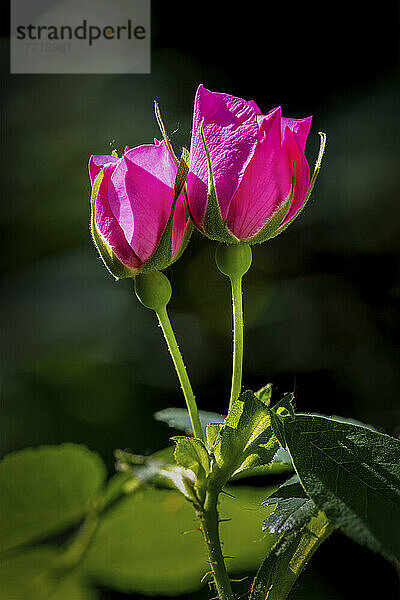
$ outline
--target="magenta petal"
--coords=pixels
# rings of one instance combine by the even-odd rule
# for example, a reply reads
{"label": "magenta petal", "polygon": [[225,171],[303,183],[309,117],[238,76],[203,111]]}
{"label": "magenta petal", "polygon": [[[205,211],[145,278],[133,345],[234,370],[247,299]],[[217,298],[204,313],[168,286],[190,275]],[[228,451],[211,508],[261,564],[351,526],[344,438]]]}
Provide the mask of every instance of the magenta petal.
{"label": "magenta petal", "polygon": [[298,211],[303,205],[309,187],[310,179],[310,169],[304,155],[304,151],[301,145],[302,141],[300,132],[293,132],[288,125],[284,132],[284,136],[282,148],[287,165],[291,168],[295,163],[295,184],[294,193],[291,206],[282,224],[286,224]]}
{"label": "magenta petal", "polygon": [[258,143],[253,156],[247,167],[243,178],[233,198],[229,208],[227,224],[229,229],[238,239],[245,240],[254,237],[267,223],[271,217],[287,198],[292,184],[292,173],[281,150],[281,110],[279,106],[267,115],[258,117],[260,126]]}
{"label": "magenta petal", "polygon": [[228,210],[232,197],[241,181],[246,167],[255,149],[257,143],[258,129],[256,118],[257,112],[254,103],[226,94],[212,92],[200,85],[196,93],[190,154],[191,158],[191,164],[187,182],[188,199],[191,212],[196,224],[201,225],[203,221],[207,205],[208,171],[206,156],[201,137],[200,126],[204,117],[204,134],[210,154],[217,195],[223,221],[227,216]]}
{"label": "magenta petal", "polygon": [[126,265],[136,269],[141,267],[142,263],[130,247],[120,226],[111,210],[109,203],[109,192],[110,180],[115,168],[112,164],[104,165],[104,174],[99,189],[95,205],[95,221],[100,234],[119,259]]}
{"label": "magenta petal", "polygon": [[94,181],[102,168],[105,164],[118,162],[119,158],[112,155],[92,155],[89,160],[89,173],[92,186]]}
{"label": "magenta petal", "polygon": [[172,252],[173,259],[179,251],[182,243],[188,221],[184,199],[182,194],[179,195],[175,208],[173,224]]}
{"label": "magenta petal", "polygon": [[254,110],[257,116],[262,114],[260,109],[254,100],[251,100],[247,102]]}
{"label": "magenta petal", "polygon": [[158,145],[147,145],[134,148],[125,154],[110,180],[109,198],[111,210],[119,223],[127,241],[133,249],[142,262],[147,261],[153,254],[159,242],[171,211],[174,192],[173,188],[177,169],[175,163],[163,141]]}
{"label": "magenta petal", "polygon": [[301,150],[304,152],[305,148],[306,141],[310,130],[312,120],[312,116],[302,119],[293,119],[282,117],[281,129],[282,133],[282,138],[284,138],[285,131],[287,127],[293,132]]}

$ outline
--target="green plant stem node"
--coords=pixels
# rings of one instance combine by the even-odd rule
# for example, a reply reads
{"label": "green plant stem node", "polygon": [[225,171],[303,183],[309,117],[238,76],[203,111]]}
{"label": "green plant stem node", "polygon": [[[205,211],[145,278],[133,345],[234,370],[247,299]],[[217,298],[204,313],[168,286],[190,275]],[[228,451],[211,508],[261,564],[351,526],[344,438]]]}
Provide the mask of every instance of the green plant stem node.
{"label": "green plant stem node", "polygon": [[165,307],[171,299],[172,291],[171,285],[167,277],[162,273],[158,271],[152,271],[148,273],[142,273],[136,276],[134,280],[134,287],[136,295],[139,300],[144,306],[157,312],[157,313]]}
{"label": "green plant stem node", "polygon": [[225,275],[233,279],[241,278],[250,268],[252,261],[252,251],[250,246],[246,242],[233,245],[227,245],[219,244],[216,250],[215,258],[218,269]]}

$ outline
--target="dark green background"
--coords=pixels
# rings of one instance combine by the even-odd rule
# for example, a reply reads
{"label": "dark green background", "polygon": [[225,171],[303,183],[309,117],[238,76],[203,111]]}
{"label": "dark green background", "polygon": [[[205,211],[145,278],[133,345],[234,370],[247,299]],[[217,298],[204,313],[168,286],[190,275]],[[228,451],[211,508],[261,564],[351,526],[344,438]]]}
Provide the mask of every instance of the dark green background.
{"label": "dark green background", "polygon": [[[177,382],[153,314],[137,304],[130,281],[115,283],[102,266],[88,236],[89,190],[87,163],[89,155],[149,142],[158,132],[151,103],[157,98],[176,149],[190,143],[191,111],[197,84],[257,101],[264,113],[281,103],[285,116],[315,116],[306,151],[312,167],[318,150],[318,130],[327,131],[328,145],[321,175],[306,213],[282,236],[254,249],[254,266],[245,279],[245,386],[254,389],[273,381],[277,397],[295,387],[300,410],[356,417],[392,435],[399,431],[398,309],[399,159],[398,3],[394,2],[304,2],[230,1],[170,2],[152,1],[152,75],[9,76],[7,31],[2,40],[4,140],[2,222],[3,291],[2,296],[2,454],[28,446],[68,441],[81,442],[100,452],[112,471],[114,447],[146,453],[168,445],[169,430],[151,419],[154,411],[170,406],[183,406]],[[215,245],[195,234],[183,258],[167,272],[173,286],[171,315],[201,408],[225,412],[230,381],[231,321],[228,283],[216,270],[213,257]],[[336,600],[396,598],[396,573],[386,562],[337,534],[318,554],[296,591],[294,599]],[[121,597],[104,591],[104,598]]]}

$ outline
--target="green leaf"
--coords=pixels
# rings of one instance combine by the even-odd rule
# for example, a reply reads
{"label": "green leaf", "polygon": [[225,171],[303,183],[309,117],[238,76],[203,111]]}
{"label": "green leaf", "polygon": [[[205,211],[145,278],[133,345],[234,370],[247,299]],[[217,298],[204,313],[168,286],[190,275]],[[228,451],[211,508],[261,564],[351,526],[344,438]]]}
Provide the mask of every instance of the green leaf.
{"label": "green leaf", "polygon": [[[197,505],[203,503],[206,491],[206,482],[210,469],[210,456],[204,444],[200,439],[181,436],[177,436],[172,438],[176,445],[174,453],[174,458],[179,465],[194,473],[195,477],[195,482],[191,485],[191,478],[187,478],[185,493],[186,497]],[[193,487],[194,493],[194,498],[191,492],[187,493],[187,489]]]}
{"label": "green leaf", "polygon": [[82,579],[77,574],[58,570],[57,565],[61,553],[55,548],[48,546],[42,546],[5,558],[0,563],[0,581],[2,596],[5,600],[94,600],[97,596],[94,589],[90,589],[89,584]]}
{"label": "green leaf", "polygon": [[[154,416],[156,420],[166,423],[170,427],[184,432],[188,434],[192,434],[192,427],[188,411],[184,408],[169,408],[156,412]],[[224,423],[226,416],[217,413],[206,411],[199,411],[200,422],[204,431],[209,423]]]}
{"label": "green leaf", "polygon": [[269,497],[263,504],[269,506],[275,504],[275,508],[263,523],[263,530],[267,530],[271,533],[283,534],[292,531],[297,531],[303,527],[310,519],[318,513],[318,509],[312,500],[307,496],[299,482],[298,476],[295,475],[279,487],[276,493]]}
{"label": "green leaf", "polygon": [[340,528],[352,539],[389,559],[400,557],[400,441],[375,431],[348,423],[309,414],[297,414],[294,421],[285,420],[285,437],[294,465],[304,489],[320,510],[324,511],[335,526]]}
{"label": "green leaf", "polygon": [[231,233],[222,219],[220,208],[218,202],[214,178],[212,169],[211,160],[204,133],[203,124],[204,120],[203,118],[200,129],[201,136],[205,151],[208,168],[208,201],[203,224],[203,233],[212,240],[223,242],[230,244],[234,243],[235,244],[239,243],[239,239]]}
{"label": "green leaf", "polygon": [[[199,525],[194,516],[193,508],[182,495],[174,491],[143,488],[133,496],[128,496],[105,512],[84,559],[81,569],[87,578],[99,584],[125,591],[153,595],[170,595],[189,594],[205,585],[200,580],[209,569],[204,543],[200,532],[196,530]],[[219,504],[221,518],[232,518],[229,522],[221,524],[221,535],[225,555],[237,557],[226,561],[231,574],[238,574],[255,568],[276,541],[276,536],[262,536],[260,524],[270,510],[261,504],[265,497],[265,490],[256,488],[236,487],[226,489],[234,498],[222,494]]]}
{"label": "green leaf", "polygon": [[43,539],[79,522],[85,514],[90,504],[99,494],[106,478],[105,466],[98,454],[90,451],[84,446],[72,444],[63,444],[59,446],[45,446],[34,449],[27,449],[7,455],[0,464],[0,477],[2,504],[0,515],[0,524],[2,532],[0,544],[1,550],[9,549],[24,544]]}
{"label": "green leaf", "polygon": [[272,475],[281,475],[281,474],[293,472],[293,465],[289,453],[281,447],[279,447],[270,463],[258,465],[251,468],[247,468],[231,477],[232,480],[236,480],[255,476],[256,477]]}
{"label": "green leaf", "polygon": [[176,436],[171,439],[177,444],[174,453],[174,457],[177,463],[185,468],[193,471],[198,480],[205,481],[210,469],[210,457],[205,446],[201,440],[196,438],[190,438],[182,436]]}
{"label": "green leaf", "polygon": [[220,432],[220,437],[214,442],[213,453],[216,461],[213,467],[213,473],[220,485],[224,484],[230,477],[248,469],[271,463],[278,447],[278,442],[272,431],[270,413],[264,404],[250,390],[242,394],[232,405],[225,422]]}
{"label": "green leaf", "polygon": [[321,544],[334,529],[321,511],[317,516],[313,517],[305,527],[295,533],[288,544],[284,534],[277,542],[264,560],[254,580],[249,600],[286,600],[294,584],[311,557]]}
{"label": "green leaf", "polygon": [[366,428],[371,430],[376,431],[375,427],[370,424],[366,424],[356,419],[350,417],[346,417],[334,415],[327,415],[319,413],[311,413],[315,416],[317,416],[344,423],[352,424],[357,426]]}
{"label": "green leaf", "polygon": [[268,412],[270,413],[271,423],[274,433],[282,447],[286,446],[284,425],[286,421],[293,421],[295,418],[293,403],[294,403],[294,393],[288,393]]}

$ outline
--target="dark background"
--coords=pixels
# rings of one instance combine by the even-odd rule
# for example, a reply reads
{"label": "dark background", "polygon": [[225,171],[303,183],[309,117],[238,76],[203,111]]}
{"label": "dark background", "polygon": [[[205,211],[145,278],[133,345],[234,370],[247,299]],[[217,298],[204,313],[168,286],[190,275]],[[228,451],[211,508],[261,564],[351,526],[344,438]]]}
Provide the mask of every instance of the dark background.
{"label": "dark background", "polygon": [[[152,419],[153,412],[168,406],[183,406],[176,379],[153,315],[137,303],[130,280],[115,283],[102,266],[88,234],[89,186],[86,167],[89,155],[149,142],[158,132],[151,103],[157,98],[176,149],[190,143],[191,109],[197,84],[257,101],[264,113],[281,103],[285,116],[315,116],[306,151],[312,167],[317,156],[319,129],[327,133],[328,145],[320,177],[307,210],[286,233],[254,250],[254,266],[245,279],[245,386],[254,389],[272,381],[278,396],[295,386],[300,410],[353,416],[393,435],[399,432],[398,274],[399,226],[399,120],[398,38],[399,6],[397,2],[152,1],[152,75],[9,75],[7,30],[2,39],[3,93],[3,147],[2,253],[3,264],[2,321],[2,454],[28,446],[68,441],[81,442],[100,452],[112,471],[114,447],[123,447],[142,454],[167,446],[170,430]],[[231,341],[230,297],[227,282],[216,270],[213,257],[215,245],[195,234],[183,258],[167,272],[173,286],[171,315],[201,408],[224,412],[230,381]],[[337,533],[316,555],[294,594],[294,600],[394,599],[398,593],[397,577],[392,566]],[[2,2],[3,24],[7,24],[7,3]],[[207,598],[208,591],[191,597]]]}

